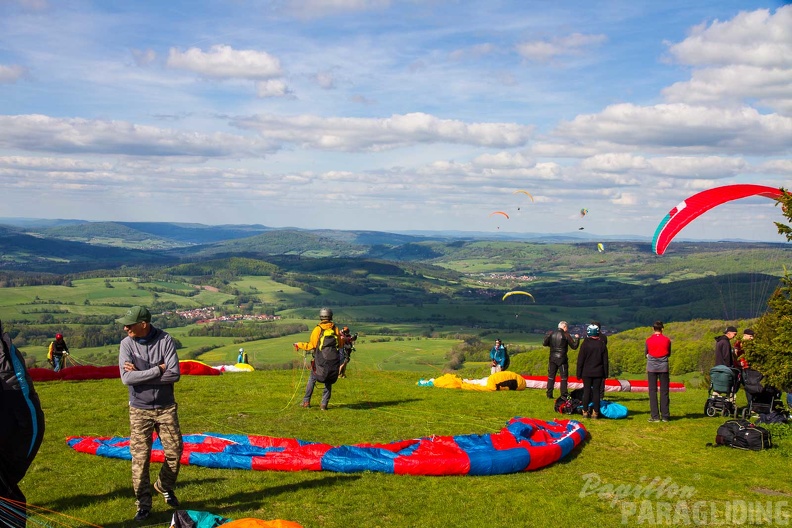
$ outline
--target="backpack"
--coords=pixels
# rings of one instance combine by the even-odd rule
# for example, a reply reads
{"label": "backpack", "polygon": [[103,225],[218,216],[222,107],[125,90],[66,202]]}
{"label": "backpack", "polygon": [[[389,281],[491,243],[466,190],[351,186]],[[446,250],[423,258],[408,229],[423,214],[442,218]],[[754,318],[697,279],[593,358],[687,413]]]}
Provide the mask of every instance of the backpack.
{"label": "backpack", "polygon": [[47,360],[50,365],[54,365],[53,360],[53,352],[55,347],[55,343],[51,342],[48,349]]}
{"label": "backpack", "polygon": [[335,324],[329,328],[325,329],[320,328],[320,333],[317,345],[313,352],[312,369],[316,380],[322,383],[331,384],[336,382],[338,378],[340,366],[340,357]]}
{"label": "backpack", "polygon": [[729,420],[719,426],[716,435],[716,445],[724,445],[735,448],[741,449],[758,451],[772,447],[771,435],[769,431],[763,427],[757,426],[747,420],[739,419]]}
{"label": "backpack", "polygon": [[505,346],[504,349],[504,353],[505,357],[504,359],[504,363],[502,367],[502,370],[508,370],[508,369],[510,365],[510,356]]}
{"label": "backpack", "polygon": [[554,406],[555,411],[561,414],[582,414],[582,401],[576,398],[559,396],[555,401]]}

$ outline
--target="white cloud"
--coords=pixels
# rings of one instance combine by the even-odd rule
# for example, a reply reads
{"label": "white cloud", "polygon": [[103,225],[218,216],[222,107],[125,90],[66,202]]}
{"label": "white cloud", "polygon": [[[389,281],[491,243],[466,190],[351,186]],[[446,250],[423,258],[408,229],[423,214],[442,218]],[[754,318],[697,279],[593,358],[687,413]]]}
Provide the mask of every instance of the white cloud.
{"label": "white cloud", "polygon": [[145,66],[152,63],[156,60],[157,56],[156,52],[152,49],[140,50],[135,49],[131,50],[135,63],[139,66]]}
{"label": "white cloud", "polygon": [[262,156],[275,150],[272,145],[259,139],[251,139],[224,133],[202,134],[132,124],[127,122],[56,118],[40,115],[0,116],[0,147],[35,152],[114,154],[134,156],[187,156],[216,157],[245,155]]}
{"label": "white cloud", "polygon": [[509,123],[465,123],[461,121],[442,119],[423,113],[412,113],[403,115],[394,115],[388,118],[327,118],[310,115],[287,117],[264,115],[233,119],[233,124],[241,128],[257,130],[264,138],[295,143],[311,148],[345,151],[379,151],[423,143],[436,143],[443,142],[492,147],[511,147],[525,145],[533,128]]}
{"label": "white cloud", "polygon": [[174,69],[181,69],[195,72],[203,76],[213,78],[235,78],[257,80],[267,80],[281,75],[280,61],[275,57],[265,52],[252,50],[236,50],[226,45],[213,45],[207,53],[198,48],[191,48],[184,52],[172,47],[167,62],[167,66]]}
{"label": "white cloud", "polygon": [[257,96],[261,98],[276,97],[282,97],[288,95],[289,92],[285,82],[279,79],[272,79],[270,80],[257,82],[256,85]]}
{"label": "white cloud", "polygon": [[769,108],[787,115],[792,115],[792,5],[779,8],[773,15],[767,9],[740,13],[731,20],[697,26],[684,41],[670,46],[669,51],[678,62],[701,68],[693,71],[689,81],[678,82],[662,91],[668,101],[696,104],[733,104],[745,101]]}
{"label": "white cloud", "polygon": [[526,60],[539,61],[541,62],[548,61],[558,56],[579,54],[583,51],[606,42],[608,38],[604,35],[588,35],[576,33],[563,37],[559,37],[548,40],[543,40],[527,41],[519,43],[515,46],[518,54]]}
{"label": "white cloud", "polygon": [[669,52],[680,62],[692,65],[747,65],[768,68],[792,68],[792,4],[778,8],[774,14],[765,9],[740,13],[730,20],[722,22],[717,20],[708,26],[703,24],[694,28],[685,40],[670,47]]}
{"label": "white cloud", "polygon": [[4,65],[0,64],[0,84],[9,83],[7,84],[14,83],[27,75],[27,69],[19,65]]}
{"label": "white cloud", "polygon": [[480,58],[487,55],[493,54],[497,49],[495,45],[490,43],[483,43],[459,49],[449,52],[449,57],[453,60],[463,60],[467,58]]}
{"label": "white cloud", "polygon": [[693,152],[720,151],[726,153],[750,152],[777,153],[789,152],[792,141],[792,118],[773,114],[765,115],[750,107],[730,108],[717,108],[676,103],[650,106],[638,106],[626,103],[608,106],[599,114],[582,114],[568,122],[562,122],[555,131],[556,135],[581,142],[596,141],[657,150],[687,150]]}

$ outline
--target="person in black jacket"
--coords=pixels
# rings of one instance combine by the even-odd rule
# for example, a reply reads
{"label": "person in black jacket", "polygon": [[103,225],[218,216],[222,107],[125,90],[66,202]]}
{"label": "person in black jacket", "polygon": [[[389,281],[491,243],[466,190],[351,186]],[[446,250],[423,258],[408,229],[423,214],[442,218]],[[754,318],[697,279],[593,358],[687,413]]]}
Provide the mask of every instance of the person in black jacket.
{"label": "person in black jacket", "polygon": [[556,330],[547,333],[543,343],[544,346],[550,347],[550,354],[548,366],[548,377],[546,393],[548,398],[553,399],[553,394],[556,372],[560,375],[561,379],[560,388],[561,396],[568,397],[568,348],[577,349],[579,344],[579,335],[575,333],[574,337],[568,333],[568,326],[566,321],[560,321]]}
{"label": "person in black jacket", "polygon": [[733,326],[728,326],[723,335],[717,336],[715,339],[716,343],[715,348],[715,366],[722,365],[732,368],[736,368],[735,362],[734,351],[732,347],[731,340],[737,335],[737,329]]}
{"label": "person in black jacket", "polygon": [[[581,344],[577,362],[577,377],[581,378],[584,384],[582,405],[584,410],[583,414],[587,417],[600,418],[600,388],[602,380],[607,376],[609,370],[607,346],[599,337],[599,327],[595,325],[588,325],[587,330],[587,336]],[[590,402],[594,405],[589,408]]]}
{"label": "person in black jacket", "polygon": [[18,486],[39,450],[44,435],[44,416],[39,399],[25,366],[24,358],[13,344],[8,333],[4,333],[0,324],[0,398],[0,497],[14,502],[15,514],[14,522],[10,524],[0,508],[0,525],[25,526],[26,510],[26,498]]}

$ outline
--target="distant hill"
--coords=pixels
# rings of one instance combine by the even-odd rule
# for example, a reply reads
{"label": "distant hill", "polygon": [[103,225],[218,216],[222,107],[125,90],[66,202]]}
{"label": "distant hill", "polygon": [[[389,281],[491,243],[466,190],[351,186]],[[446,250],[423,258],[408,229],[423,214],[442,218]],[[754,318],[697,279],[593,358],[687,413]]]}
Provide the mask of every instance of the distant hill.
{"label": "distant hill", "polygon": [[106,268],[115,268],[125,265],[160,265],[172,262],[167,256],[153,251],[144,251],[125,248],[106,247],[22,233],[6,226],[0,226],[0,270],[33,271],[57,273],[67,273]]}

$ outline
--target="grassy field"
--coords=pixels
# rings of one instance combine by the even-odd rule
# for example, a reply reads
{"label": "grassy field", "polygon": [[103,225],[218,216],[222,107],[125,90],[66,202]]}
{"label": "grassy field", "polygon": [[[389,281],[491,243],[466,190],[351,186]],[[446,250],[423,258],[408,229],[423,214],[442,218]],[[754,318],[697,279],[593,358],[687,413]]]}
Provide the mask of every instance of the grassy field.
{"label": "grassy field", "polygon": [[[708,447],[722,419],[704,417],[702,411],[707,392],[700,389],[672,394],[671,423],[648,423],[648,403],[646,394],[617,393],[611,397],[627,406],[631,414],[624,420],[585,420],[590,438],[567,458],[539,471],[492,477],[417,477],[374,473],[266,472],[209,469],[183,465],[177,490],[183,509],[204,510],[233,518],[290,519],[306,527],[521,526],[553,527],[570,525],[607,526],[639,524],[638,513],[643,512],[643,524],[679,525],[685,522],[662,523],[664,507],[680,508],[679,497],[672,495],[673,485],[683,490],[686,505],[699,504],[706,517],[699,524],[711,526],[735,524],[723,517],[730,508],[768,504],[789,516],[792,499],[788,484],[792,439],[787,425],[774,427],[778,447],[761,453]],[[349,377],[335,385],[329,411],[298,408],[307,374],[302,369],[225,374],[219,377],[184,376],[176,387],[183,433],[213,432],[281,436],[338,444],[388,441],[434,435],[498,432],[512,416],[558,419],[542,390],[488,393],[416,387],[419,373],[380,369],[362,359],[350,364]],[[67,448],[65,438],[73,435],[128,436],[126,389],[117,379],[96,381],[36,383],[47,418],[44,444],[21,485],[31,503],[106,527],[132,526],[135,509],[131,489],[129,462],[85,455]],[[165,525],[172,515],[160,497],[155,497],[154,512],[147,525]],[[618,494],[655,480],[666,484],[637,498]]]}

